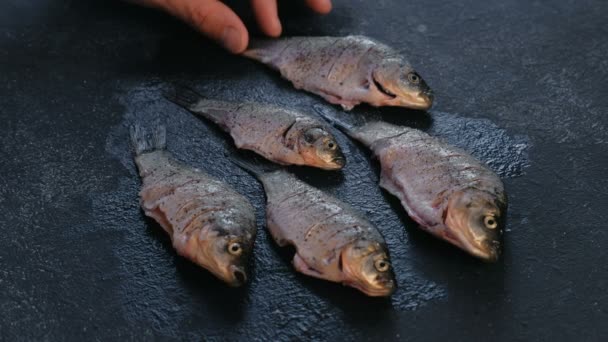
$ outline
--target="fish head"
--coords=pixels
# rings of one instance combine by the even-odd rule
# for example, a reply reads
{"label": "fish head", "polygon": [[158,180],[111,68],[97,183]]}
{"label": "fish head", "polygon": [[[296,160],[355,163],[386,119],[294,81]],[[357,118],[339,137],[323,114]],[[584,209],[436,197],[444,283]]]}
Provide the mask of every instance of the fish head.
{"label": "fish head", "polygon": [[229,233],[224,229],[206,229],[206,234],[202,230],[197,250],[196,261],[230,286],[237,287],[244,285],[247,281],[247,261],[252,251],[254,236],[249,233],[237,235]]}
{"label": "fish head", "polygon": [[377,242],[366,240],[360,240],[348,245],[342,252],[340,260],[340,264],[343,275],[343,284],[354,287],[370,296],[390,296],[394,291],[396,287],[390,261],[384,245]]}
{"label": "fish head", "polygon": [[299,151],[303,159],[306,161],[307,165],[317,167],[328,170],[337,170],[343,168],[346,160],[342,151],[334,136],[328,130],[323,127],[311,127],[303,131],[298,141],[299,145]]}
{"label": "fish head", "polygon": [[444,222],[447,229],[444,238],[469,253],[486,261],[493,262],[498,259],[500,252],[500,240],[504,223],[503,215],[506,208],[506,202],[487,192],[472,188],[468,188],[457,192],[450,196]]}
{"label": "fish head", "polygon": [[419,74],[408,64],[397,58],[389,58],[382,61],[372,72],[372,79],[374,95],[379,105],[398,106],[422,110],[427,110],[432,106],[434,97],[432,91]]}

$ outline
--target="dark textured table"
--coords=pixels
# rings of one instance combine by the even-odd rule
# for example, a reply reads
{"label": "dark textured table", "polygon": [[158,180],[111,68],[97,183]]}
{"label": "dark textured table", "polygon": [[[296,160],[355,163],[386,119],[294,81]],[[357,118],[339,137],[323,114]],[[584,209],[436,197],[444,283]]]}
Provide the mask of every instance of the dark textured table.
{"label": "dark textured table", "polygon": [[[334,12],[326,17],[315,17],[297,6],[282,9],[288,35],[329,35],[366,34],[402,50],[436,91],[436,104],[428,115],[401,109],[373,109],[365,106],[345,114],[310,95],[296,91],[274,73],[250,61],[226,54],[180,23],[161,14],[112,1],[7,0],[0,7],[0,340],[166,339],[325,340],[604,340],[608,337],[607,169],[608,126],[608,1],[525,1],[521,0],[459,1],[336,1]],[[301,178],[332,193],[365,212],[386,236],[400,287],[391,299],[369,299],[355,290],[296,274],[290,264],[291,251],[275,247],[264,228],[264,195],[258,182],[223,157],[233,149],[228,135],[162,99],[160,90],[172,83],[189,84],[208,97],[276,103],[306,110],[318,104],[349,122],[380,117],[426,130],[468,149],[503,176],[510,198],[504,255],[497,264],[484,264],[416,229],[394,198],[377,188],[378,165],[362,147],[339,135],[349,160],[343,173],[295,170]],[[243,289],[231,289],[175,254],[168,238],[154,222],[144,218],[137,204],[138,181],[128,146],[128,124],[135,122],[167,122],[169,149],[181,159],[227,181],[252,200],[257,210],[259,230],[253,264],[252,282]],[[246,2],[239,1],[239,13],[247,13]]]}

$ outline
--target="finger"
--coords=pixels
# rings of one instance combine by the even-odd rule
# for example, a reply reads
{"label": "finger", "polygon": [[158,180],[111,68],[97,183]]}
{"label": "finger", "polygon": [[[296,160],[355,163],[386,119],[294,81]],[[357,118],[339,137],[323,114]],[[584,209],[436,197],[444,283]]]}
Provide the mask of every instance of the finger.
{"label": "finger", "polygon": [[239,53],[244,51],[248,43],[248,33],[243,23],[237,15],[228,7],[222,3],[216,0],[175,0],[171,1],[163,1],[162,7],[169,12],[187,22],[208,37],[223,45],[226,49],[234,53]]}
{"label": "finger", "polygon": [[317,12],[321,14],[326,14],[330,12],[332,8],[332,5],[331,0],[306,0],[307,5],[312,9]]}
{"label": "finger", "polygon": [[278,13],[277,4],[276,0],[252,0],[251,2],[258,24],[263,32],[267,35],[274,37],[278,37],[281,33],[282,29],[281,24],[278,17]]}

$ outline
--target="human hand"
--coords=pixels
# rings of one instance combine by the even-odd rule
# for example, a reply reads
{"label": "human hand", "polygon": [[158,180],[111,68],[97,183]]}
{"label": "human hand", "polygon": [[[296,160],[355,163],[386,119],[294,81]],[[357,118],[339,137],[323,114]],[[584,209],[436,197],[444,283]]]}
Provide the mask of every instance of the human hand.
{"label": "human hand", "polygon": [[[246,49],[249,39],[248,31],[241,20],[228,6],[217,0],[127,0],[132,2],[161,9],[177,17],[186,22],[233,53],[241,53]],[[252,5],[256,19],[263,33],[272,37],[277,37],[281,34],[282,28],[277,9],[277,0],[251,0]],[[316,12],[326,14],[332,9],[331,0],[306,0],[307,5]]]}

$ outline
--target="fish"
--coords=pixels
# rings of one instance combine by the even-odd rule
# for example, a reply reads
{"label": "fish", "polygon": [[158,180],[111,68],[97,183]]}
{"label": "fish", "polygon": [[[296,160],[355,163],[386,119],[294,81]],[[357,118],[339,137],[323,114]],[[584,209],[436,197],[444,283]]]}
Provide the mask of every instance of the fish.
{"label": "fish", "polygon": [[247,262],[253,250],[253,246],[257,231],[254,208],[248,200],[225,183],[195,168],[190,167],[175,159],[166,149],[166,127],[158,126],[154,133],[150,134],[139,125],[134,125],[131,129],[131,139],[135,152],[135,161],[143,184],[139,193],[140,204],[146,216],[155,220],[168,234],[177,253],[204,268],[229,285],[235,287],[244,285],[247,280]]}
{"label": "fish", "polygon": [[462,149],[451,145],[420,130],[379,121],[375,121],[356,127],[340,122],[317,107],[317,112],[352,138],[370,149],[379,162],[381,167],[379,186],[397,197],[408,214],[422,229],[458,247],[472,255],[488,262],[494,262],[499,258],[501,243],[507,208],[507,196],[501,178],[487,166]]}
{"label": "fish", "polygon": [[302,89],[320,96],[330,103],[342,106],[347,111],[364,102],[376,107],[385,106],[393,106],[424,110],[431,108],[434,98],[433,92],[422,77],[415,70],[403,55],[386,45],[364,36],[353,35],[342,37],[293,37],[270,40],[252,40],[250,48],[243,53],[244,56],[264,64],[280,72],[283,77],[291,82],[296,89]]}
{"label": "fish", "polygon": [[282,169],[272,170],[265,170],[261,167],[243,159],[234,156],[230,159],[240,167],[254,175],[263,185],[266,195],[266,211],[267,227],[275,242],[282,247],[289,245],[295,247],[296,251],[292,262],[295,269],[301,273],[309,276],[343,284],[357,289],[369,296],[390,296],[396,287],[386,243],[380,232],[362,215],[347,204],[332,196],[299,180],[292,174]]}
{"label": "fish", "polygon": [[181,87],[170,93],[165,94],[166,98],[193,113],[213,122],[231,135],[237,148],[250,150],[273,162],[283,165],[303,165],[328,170],[338,170],[344,167],[346,160],[338,143],[327,124],[310,115],[273,105],[257,103],[239,103],[206,99],[190,89]]}

